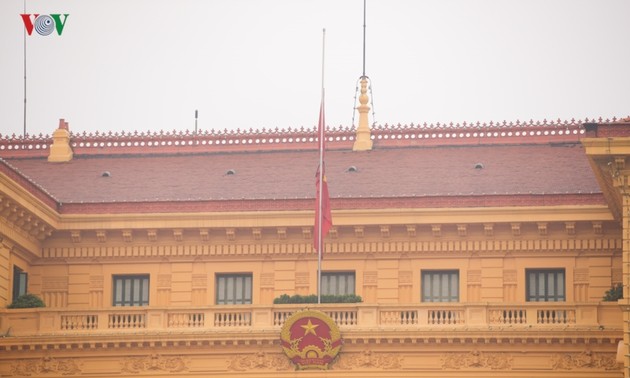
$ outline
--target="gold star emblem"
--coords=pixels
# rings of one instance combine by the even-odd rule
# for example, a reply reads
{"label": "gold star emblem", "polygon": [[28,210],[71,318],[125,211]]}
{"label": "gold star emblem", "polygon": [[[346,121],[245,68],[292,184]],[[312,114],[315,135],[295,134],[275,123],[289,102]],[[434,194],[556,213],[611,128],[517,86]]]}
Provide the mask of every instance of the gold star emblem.
{"label": "gold star emblem", "polygon": [[305,336],[310,333],[311,333],[315,336],[317,336],[315,330],[319,325],[316,325],[312,324],[311,320],[309,319],[307,324],[305,325],[301,325],[302,329],[303,327],[305,331]]}

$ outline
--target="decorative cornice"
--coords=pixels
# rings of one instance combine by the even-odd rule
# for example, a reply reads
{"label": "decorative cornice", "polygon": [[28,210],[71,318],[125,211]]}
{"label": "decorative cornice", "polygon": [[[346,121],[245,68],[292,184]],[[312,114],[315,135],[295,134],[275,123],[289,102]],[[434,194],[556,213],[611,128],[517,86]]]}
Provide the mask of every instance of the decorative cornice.
{"label": "decorative cornice", "polygon": [[[614,237],[608,238],[566,239],[547,238],[543,239],[493,240],[440,240],[395,240],[391,239],[375,241],[359,240],[327,240],[323,246],[328,257],[380,253],[386,254],[429,255],[434,254],[460,256],[475,253],[483,255],[525,254],[554,252],[559,254],[576,253],[590,253],[597,255],[620,252],[622,248],[622,241]],[[133,248],[136,244],[131,243],[114,245],[105,243],[99,244],[72,245],[65,248],[47,247],[42,248],[42,264],[47,259],[66,259],[69,264],[72,260],[100,258],[111,260],[122,259],[127,262],[129,258],[157,258],[162,259],[169,256],[179,256],[183,254],[190,257],[233,256],[255,256],[260,257],[274,255],[313,255],[311,240],[288,240],[280,243],[276,240],[264,241],[239,241],[232,239],[227,241],[208,244],[137,244],[145,247],[139,249]]]}
{"label": "decorative cornice", "polygon": [[16,200],[0,192],[0,220],[4,221],[9,226],[20,231],[26,238],[33,238],[40,241],[51,235],[53,230],[53,225],[31,210],[31,207]]}
{"label": "decorative cornice", "polygon": [[[390,207],[386,209],[346,209],[332,210],[336,226],[382,226],[384,217],[389,220],[388,225],[413,225],[418,226],[436,224],[466,224],[485,223],[490,218],[495,224],[495,232],[499,223],[513,222],[526,224],[533,222],[598,222],[615,220],[606,205],[551,205],[541,206],[470,207],[466,208],[398,208]],[[313,228],[313,210],[277,211],[241,211],[153,213],[89,214],[62,214],[54,226],[57,231],[68,230],[110,229],[207,228],[225,227],[230,228],[246,228],[259,227],[262,221],[268,227],[285,227],[289,225]]]}
{"label": "decorative cornice", "polygon": [[[193,347],[236,347],[241,348],[250,346],[278,348],[280,342],[277,328],[258,330],[252,329],[245,333],[240,330],[226,330],[219,332],[215,329],[203,331],[197,327],[189,331],[179,328],[177,333],[169,332],[144,332],[140,335],[131,333],[91,333],[79,332],[75,335],[66,332],[63,337],[53,335],[10,337],[0,338],[0,352],[24,352],[28,353],[67,350],[100,350],[121,350],[130,356],[129,360],[140,358],[140,365],[148,366],[153,355],[138,357],[137,353],[141,350],[157,351],[162,348],[169,353],[178,353],[170,356],[178,356]],[[616,351],[616,345],[623,337],[620,329],[568,329],[563,326],[558,328],[540,327],[534,333],[531,328],[518,330],[513,327],[493,327],[491,331],[485,327],[475,329],[446,327],[439,327],[415,329],[404,328],[395,330],[379,329],[376,344],[393,345],[424,345],[438,348],[442,345],[476,346],[491,345],[519,346],[532,345],[541,350],[546,345],[552,348],[562,345],[613,345]],[[344,344],[349,348],[359,346],[364,350],[365,346],[375,343],[375,328],[348,328],[343,331]],[[572,359],[580,353],[567,353]]]}

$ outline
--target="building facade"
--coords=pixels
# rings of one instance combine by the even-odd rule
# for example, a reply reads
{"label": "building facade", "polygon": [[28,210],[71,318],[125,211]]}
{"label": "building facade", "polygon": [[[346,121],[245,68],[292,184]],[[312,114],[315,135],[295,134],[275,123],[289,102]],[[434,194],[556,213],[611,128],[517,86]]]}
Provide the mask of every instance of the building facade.
{"label": "building facade", "polygon": [[[0,376],[93,377],[161,376],[184,377],[246,376],[407,377],[559,377],[628,377],[628,308],[626,300],[602,301],[610,289],[621,284],[628,299],[628,209],[626,160],[630,152],[630,122],[626,120],[591,123],[557,122],[474,125],[383,126],[365,130],[331,129],[327,134],[326,168],[333,212],[333,228],[325,240],[322,267],[322,294],[359,294],[361,303],[274,304],[275,297],[317,293],[317,255],[312,248],[317,145],[313,130],[207,133],[71,134],[63,119],[52,138],[0,138],[0,334]],[[340,329],[342,344],[339,354],[326,370],[298,370],[281,349],[280,331],[291,314],[307,309],[324,312]],[[47,304],[44,308],[6,309],[22,293],[35,293]]]}

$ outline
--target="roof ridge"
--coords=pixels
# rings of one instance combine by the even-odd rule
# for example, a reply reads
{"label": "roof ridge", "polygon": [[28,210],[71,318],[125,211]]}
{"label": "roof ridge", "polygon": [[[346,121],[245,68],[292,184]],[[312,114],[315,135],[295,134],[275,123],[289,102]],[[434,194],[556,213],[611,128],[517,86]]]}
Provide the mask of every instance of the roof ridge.
{"label": "roof ridge", "polygon": [[[210,131],[196,132],[192,131],[119,132],[70,133],[71,145],[75,155],[132,154],[211,152],[242,151],[258,151],[273,150],[278,151],[310,149],[317,149],[317,127],[307,128],[301,127],[296,129],[262,129]],[[624,120],[615,117],[611,119],[557,120],[500,122],[426,123],[420,124],[372,125],[372,137],[376,148],[390,146],[504,144],[515,144],[530,143],[543,144],[552,141],[578,141],[586,132],[584,125],[591,123],[613,123]],[[46,135],[19,137],[14,135],[2,137],[0,133],[0,156],[9,157],[42,157],[48,155],[52,138]],[[339,126],[326,128],[327,145],[330,150],[351,150],[355,137],[354,127]]]}

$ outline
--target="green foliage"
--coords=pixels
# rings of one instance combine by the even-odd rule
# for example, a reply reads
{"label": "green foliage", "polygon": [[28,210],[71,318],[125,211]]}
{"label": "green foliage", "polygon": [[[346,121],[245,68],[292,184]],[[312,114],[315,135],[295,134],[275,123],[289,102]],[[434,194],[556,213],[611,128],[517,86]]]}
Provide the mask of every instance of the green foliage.
{"label": "green foliage", "polygon": [[618,300],[623,298],[623,285],[621,284],[616,284],[618,285],[614,286],[609,290],[605,292],[605,296],[603,297],[603,301],[618,301]]}
{"label": "green foliage", "polygon": [[[294,304],[313,303],[317,303],[317,295],[308,295],[304,296],[300,295],[295,295],[291,296],[284,294],[279,297],[275,298],[273,304]],[[321,295],[321,303],[358,303],[362,302],[362,298],[354,294],[350,294],[346,295]]]}
{"label": "green foliage", "polygon": [[24,294],[15,299],[7,308],[32,308],[45,307],[45,304],[42,299],[37,296],[33,294]]}

